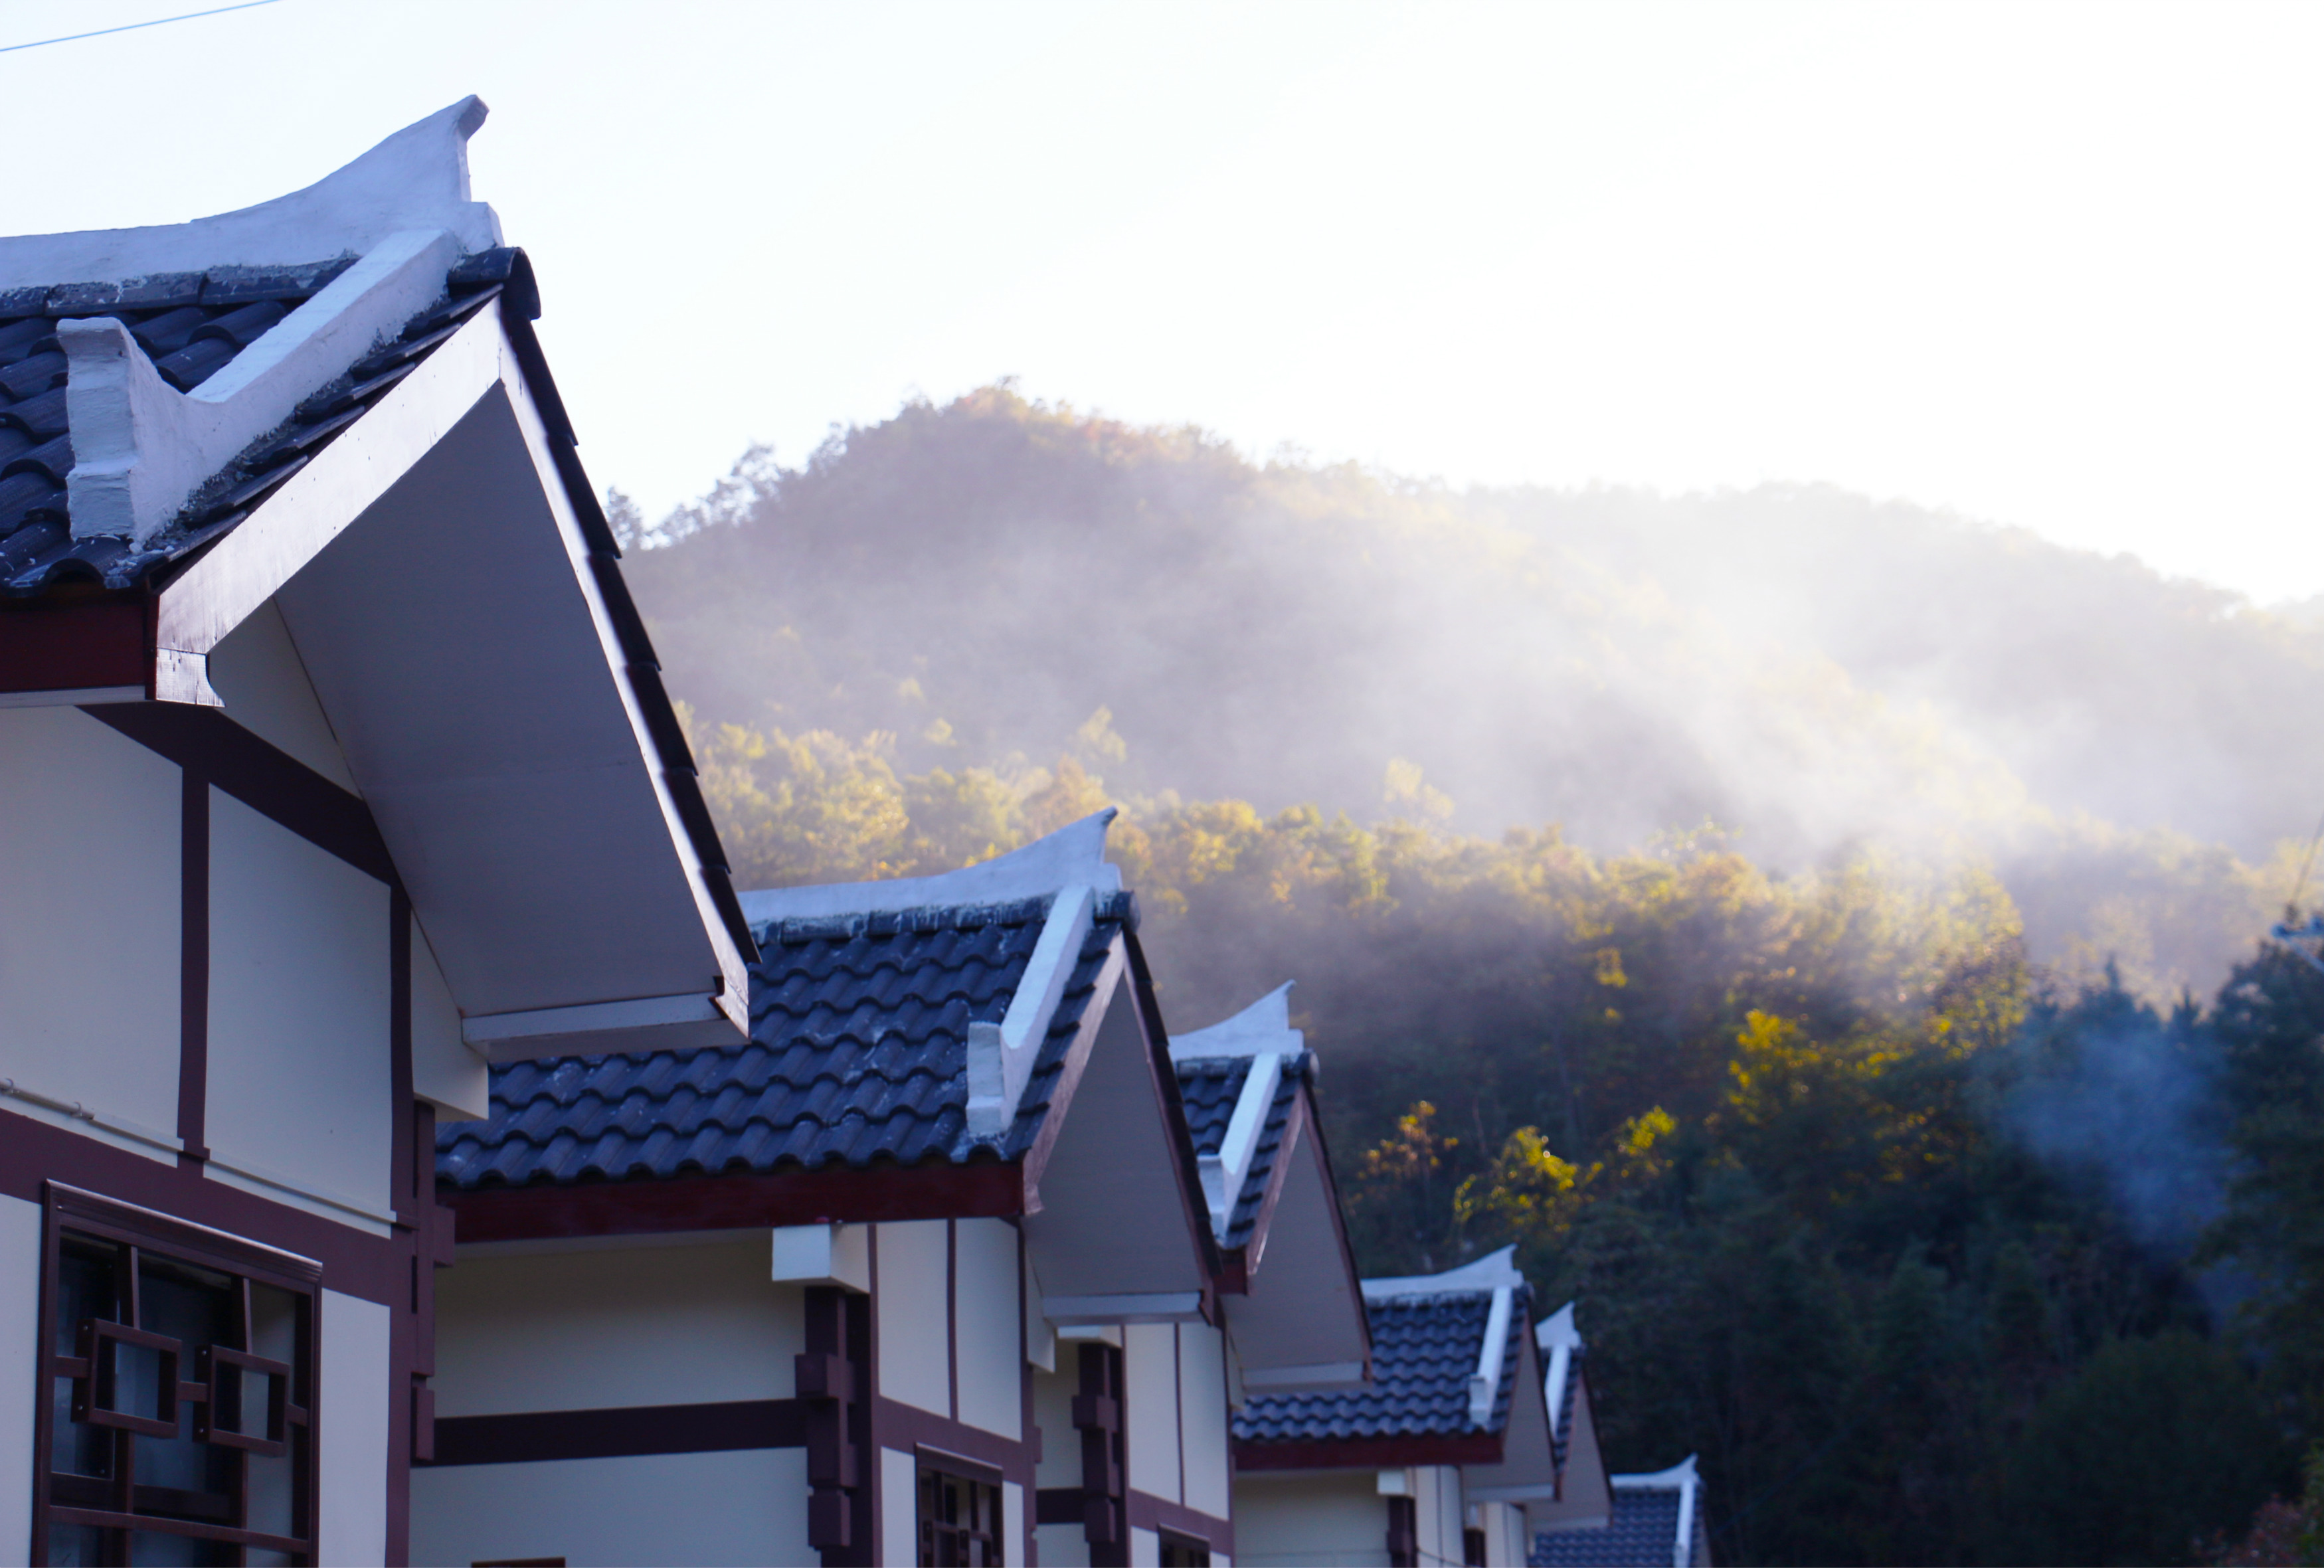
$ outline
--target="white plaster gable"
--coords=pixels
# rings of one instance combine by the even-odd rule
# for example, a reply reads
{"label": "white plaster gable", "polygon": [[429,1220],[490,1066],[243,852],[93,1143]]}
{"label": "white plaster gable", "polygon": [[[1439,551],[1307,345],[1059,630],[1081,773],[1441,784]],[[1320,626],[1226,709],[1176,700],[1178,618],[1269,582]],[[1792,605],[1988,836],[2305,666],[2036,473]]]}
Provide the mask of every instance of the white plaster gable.
{"label": "white plaster gable", "polygon": [[746,919],[754,927],[784,918],[812,918],[1006,902],[1047,896],[1071,888],[1088,888],[1099,893],[1120,890],[1120,870],[1103,859],[1107,830],[1118,811],[1109,807],[1009,853],[974,866],[934,876],[741,892],[739,896]]}
{"label": "white plaster gable", "polygon": [[1174,1036],[1169,1048],[1172,1060],[1178,1061],[1267,1055],[1295,1056],[1304,1050],[1304,1035],[1289,1026],[1288,996],[1294,982],[1287,982],[1242,1010],[1216,1024]]}
{"label": "white plaster gable", "polygon": [[228,265],[278,266],[314,262],[342,254],[366,254],[392,235],[415,229],[447,231],[465,252],[488,249],[502,243],[498,220],[487,204],[471,200],[465,144],[488,114],[481,99],[471,96],[392,134],[353,161],[308,188],[249,208],[180,224],[0,238],[0,289],[91,281],[124,282],[155,273],[198,272]]}
{"label": "white plaster gable", "polygon": [[1515,1247],[1506,1247],[1464,1266],[1429,1276],[1386,1277],[1361,1281],[1361,1291],[1367,1301],[1420,1296],[1469,1294],[1518,1287],[1526,1282],[1513,1263]]}

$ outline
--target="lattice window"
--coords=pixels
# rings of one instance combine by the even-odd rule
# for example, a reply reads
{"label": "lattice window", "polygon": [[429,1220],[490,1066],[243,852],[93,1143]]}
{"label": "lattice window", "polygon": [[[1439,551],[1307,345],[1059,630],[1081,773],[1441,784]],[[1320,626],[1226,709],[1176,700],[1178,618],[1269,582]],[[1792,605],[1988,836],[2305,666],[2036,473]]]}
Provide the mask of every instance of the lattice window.
{"label": "lattice window", "polygon": [[313,1561],[316,1500],[314,1392],[318,1268],[304,1259],[51,1184],[47,1214],[42,1329],[48,1411],[36,1441],[35,1561],[54,1563],[281,1563]]}
{"label": "lattice window", "polygon": [[1002,1563],[1002,1499],[999,1480],[960,1474],[953,1467],[923,1456],[918,1465],[918,1562],[926,1568],[978,1568]]}

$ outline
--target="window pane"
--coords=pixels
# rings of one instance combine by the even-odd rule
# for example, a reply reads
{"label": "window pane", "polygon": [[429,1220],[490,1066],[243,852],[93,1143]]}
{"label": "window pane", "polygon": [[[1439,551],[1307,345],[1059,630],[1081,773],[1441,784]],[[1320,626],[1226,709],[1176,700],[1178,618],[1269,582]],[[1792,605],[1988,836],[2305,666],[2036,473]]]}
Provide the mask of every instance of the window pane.
{"label": "window pane", "polygon": [[153,1564],[158,1568],[176,1568],[180,1565],[202,1565],[231,1563],[233,1560],[233,1548],[223,1544],[155,1531],[137,1531],[130,1533],[130,1563],[136,1565]]}
{"label": "window pane", "polygon": [[[79,1324],[87,1318],[115,1321],[115,1250],[66,1238],[60,1251],[56,1317],[50,1337],[56,1354],[77,1355]],[[51,1384],[53,1467],[60,1471],[107,1478],[112,1474],[113,1443],[107,1432],[70,1419],[71,1384],[58,1379]]]}
{"label": "window pane", "polygon": [[[236,1286],[228,1277],[146,1253],[141,1256],[141,1327],[172,1337],[185,1347],[180,1377],[195,1378],[197,1347],[236,1343]],[[234,1488],[233,1453],[197,1441],[193,1434],[195,1409],[189,1401],[178,1409],[178,1433],[173,1438],[141,1438],[134,1445],[135,1480],[140,1487],[160,1487],[193,1496],[146,1503],[141,1499],[141,1510],[223,1520],[225,1514],[199,1500],[207,1496],[224,1500]],[[123,1347],[124,1368],[131,1349]],[[147,1352],[158,1366],[159,1356]]]}
{"label": "window pane", "polygon": [[[248,1454],[249,1496],[248,1528],[260,1533],[285,1536],[294,1536],[293,1455],[287,1453],[277,1458]],[[291,1434],[294,1451],[304,1441],[304,1431],[293,1428]]]}
{"label": "window pane", "polygon": [[78,1568],[90,1568],[106,1561],[105,1533],[91,1527],[51,1525],[49,1537],[49,1563]]}

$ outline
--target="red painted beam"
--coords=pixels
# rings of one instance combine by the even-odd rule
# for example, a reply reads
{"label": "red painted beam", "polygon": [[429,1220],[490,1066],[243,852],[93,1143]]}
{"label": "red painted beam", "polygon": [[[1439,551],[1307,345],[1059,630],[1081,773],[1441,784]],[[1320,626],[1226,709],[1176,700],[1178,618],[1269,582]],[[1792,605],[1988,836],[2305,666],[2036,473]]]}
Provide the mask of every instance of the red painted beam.
{"label": "red painted beam", "polygon": [[439,1189],[439,1199],[455,1212],[459,1242],[948,1218],[1013,1216],[1023,1212],[1023,1170],[1014,1163],[980,1162],[967,1165],[879,1166],[859,1168],[835,1165],[763,1175],[679,1177],[461,1191]]}
{"label": "red painted beam", "polygon": [[1485,1465],[1501,1462],[1505,1441],[1500,1434],[1423,1434],[1260,1442],[1237,1439],[1233,1446],[1235,1467],[1240,1471],[1451,1465]]}
{"label": "red painted beam", "polygon": [[0,609],[0,692],[11,693],[133,687],[150,689],[153,661],[147,602],[140,598],[104,597],[59,604],[41,603]]}

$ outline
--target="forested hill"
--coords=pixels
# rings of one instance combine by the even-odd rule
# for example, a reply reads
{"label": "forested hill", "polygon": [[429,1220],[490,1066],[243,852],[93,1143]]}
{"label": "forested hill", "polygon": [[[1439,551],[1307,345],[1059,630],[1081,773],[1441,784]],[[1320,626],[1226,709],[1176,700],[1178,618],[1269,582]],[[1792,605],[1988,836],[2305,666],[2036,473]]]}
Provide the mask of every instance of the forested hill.
{"label": "forested hill", "polygon": [[[1965,855],[1996,867],[2023,909],[2035,958],[2089,975],[2111,954],[2146,994],[2211,989],[2288,892],[2289,871],[2256,869],[2315,822],[2324,790],[2324,635],[2218,591],[1994,527],[1813,487],[1673,498],[1617,491],[1459,492],[1343,467],[1254,462],[1194,429],[1134,429],[991,390],[837,436],[798,470],[747,461],[715,496],[650,530],[630,568],[678,694],[711,737],[727,722],[794,740],[816,732],[880,751],[899,775],[988,769],[1024,795],[1065,755],[1099,774],[1116,798],[1247,799],[1264,813],[1303,802],[1367,821],[1396,814],[1480,835],[1555,823],[1571,842],[1607,851],[1711,822],[1761,866],[1788,871],[1865,851],[1948,864]],[[761,880],[844,871],[786,855],[743,870]]]}
{"label": "forested hill", "polygon": [[1145,909],[1144,944],[1172,1027],[1202,1027],[1294,978],[1294,1018],[1324,1065],[1323,1120],[1360,1266],[1374,1276],[1425,1271],[1513,1243],[1545,1305],[1572,1298],[1589,1347],[1593,1414],[1613,1469],[1646,1471],[1701,1453],[1713,1553],[1723,1563],[2290,1562],[2324,1532],[2324,1458],[2303,1503],[2253,1515],[2324,1423],[2324,975],[2257,940],[2293,888],[2299,837],[2324,805],[2324,636],[2216,592],[1961,521],[1812,488],[1674,499],[1618,493],[1466,493],[1293,461],[1260,466],[1195,431],[1130,429],[991,391],[838,435],[797,470],[752,456],[706,501],[650,528],[614,497],[634,585],[689,720],[706,794],[744,887],[933,872],[982,859],[1115,801],[1111,846]]}

